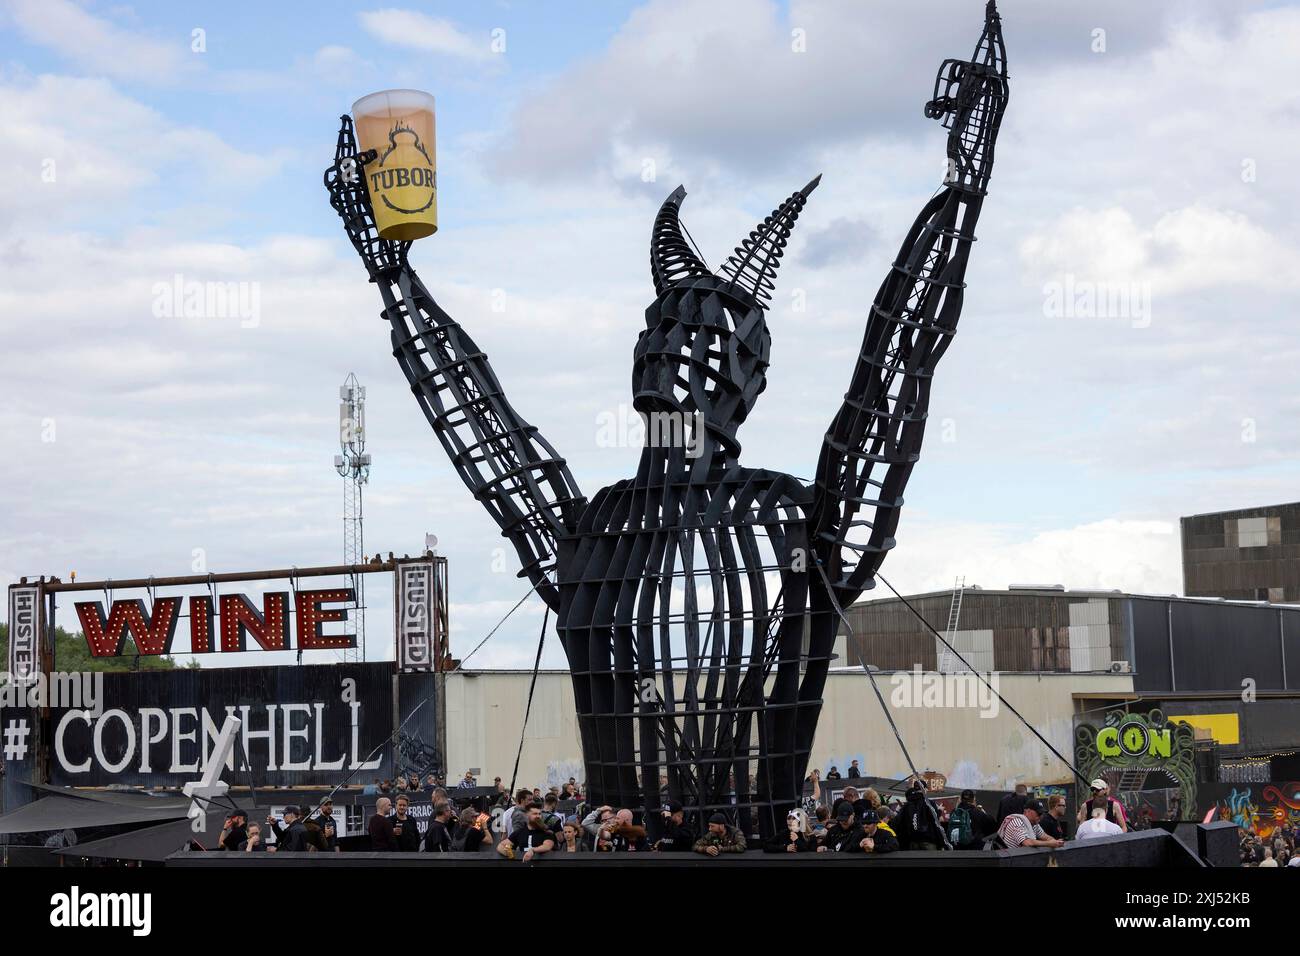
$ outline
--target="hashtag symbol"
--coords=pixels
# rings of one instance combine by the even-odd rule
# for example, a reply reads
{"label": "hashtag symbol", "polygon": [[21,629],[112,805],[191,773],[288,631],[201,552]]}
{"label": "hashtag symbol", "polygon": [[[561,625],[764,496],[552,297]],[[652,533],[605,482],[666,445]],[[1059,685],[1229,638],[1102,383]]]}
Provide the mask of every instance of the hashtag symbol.
{"label": "hashtag symbol", "polygon": [[12,721],[7,724],[4,733],[3,755],[5,760],[20,761],[24,759],[28,749],[27,740],[31,730],[26,719]]}

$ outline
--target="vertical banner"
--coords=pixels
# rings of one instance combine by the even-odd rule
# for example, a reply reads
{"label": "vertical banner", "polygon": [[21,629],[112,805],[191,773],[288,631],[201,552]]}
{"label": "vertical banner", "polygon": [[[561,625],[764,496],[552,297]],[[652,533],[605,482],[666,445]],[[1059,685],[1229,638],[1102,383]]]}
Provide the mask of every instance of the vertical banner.
{"label": "vertical banner", "polygon": [[9,638],[7,667],[11,680],[16,684],[27,684],[33,682],[40,670],[40,641],[42,630],[42,588],[38,585],[17,584],[9,586],[8,603]]}
{"label": "vertical banner", "polygon": [[434,669],[434,610],[435,588],[434,564],[430,559],[397,563],[394,576],[395,597],[394,604],[396,618],[394,632],[399,670],[403,672],[430,671]]}

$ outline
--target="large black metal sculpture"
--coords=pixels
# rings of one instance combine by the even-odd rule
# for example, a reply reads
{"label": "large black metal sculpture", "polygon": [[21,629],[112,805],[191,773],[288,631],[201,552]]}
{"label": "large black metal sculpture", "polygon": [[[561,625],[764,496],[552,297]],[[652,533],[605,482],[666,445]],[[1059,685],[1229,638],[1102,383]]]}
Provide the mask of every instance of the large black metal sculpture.
{"label": "large black metal sculpture", "polygon": [[932,374],[959,321],[967,258],[991,169],[995,139],[1009,94],[1000,19],[991,1],[973,59],[944,61],[925,112],[948,127],[948,175],[914,223],[875,299],[849,388],[825,438],[813,486],[785,474],[740,466],[737,433],[764,387],[770,342],[764,311],[792,228],[818,179],[793,194],[756,228],[715,275],[686,241],[678,218],[685,191],[680,187],[665,201],[653,225],[650,266],[656,294],[632,357],[634,405],[653,424],[667,422],[680,440],[647,442],[636,475],[584,499],[562,457],[510,406],[483,352],[438,305],[407,261],[408,244],[379,240],[363,183],[349,172],[372,157],[357,154],[350,120],[344,116],[334,162],[325,176],[332,203],[384,299],[395,354],[426,416],[462,479],[513,543],[529,580],[557,617],[557,632],[570,664],[591,801],[654,811],[660,806],[662,777],[671,796],[706,813],[716,809],[756,815],[762,832],[772,833],[801,792],[838,625],[838,610],[874,584],[874,576],[894,540],[904,486],[920,451]]}

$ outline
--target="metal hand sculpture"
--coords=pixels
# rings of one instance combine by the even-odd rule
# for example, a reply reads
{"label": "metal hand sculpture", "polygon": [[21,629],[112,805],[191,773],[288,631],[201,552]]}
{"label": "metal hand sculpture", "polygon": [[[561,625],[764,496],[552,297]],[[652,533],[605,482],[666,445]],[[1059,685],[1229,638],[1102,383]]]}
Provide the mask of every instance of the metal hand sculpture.
{"label": "metal hand sculpture", "polygon": [[570,665],[591,802],[657,811],[663,777],[670,796],[701,812],[756,813],[762,833],[776,832],[801,792],[842,607],[868,588],[893,540],[904,486],[920,451],[932,374],[959,320],[966,262],[991,168],[994,144],[1009,92],[999,17],[990,1],[983,34],[971,61],[945,60],[925,112],[948,127],[949,174],[911,229],[874,302],[849,390],[827,433],[813,486],[777,472],[742,467],[737,432],[764,388],[771,344],[764,313],[791,230],[819,178],[793,194],[756,227],[715,275],[698,257],[680,228],[681,187],[666,199],[653,225],[650,266],[656,294],[633,353],[633,404],[652,424],[668,421],[679,440],[647,442],[636,476],[583,498],[563,458],[510,406],[484,354],[434,300],[407,261],[408,244],[380,240],[358,168],[374,157],[357,154],[350,120],[343,116],[334,163],[324,176],[331,198],[384,301],[395,356],[453,465],[517,550],[525,575],[557,616],[557,631]]}

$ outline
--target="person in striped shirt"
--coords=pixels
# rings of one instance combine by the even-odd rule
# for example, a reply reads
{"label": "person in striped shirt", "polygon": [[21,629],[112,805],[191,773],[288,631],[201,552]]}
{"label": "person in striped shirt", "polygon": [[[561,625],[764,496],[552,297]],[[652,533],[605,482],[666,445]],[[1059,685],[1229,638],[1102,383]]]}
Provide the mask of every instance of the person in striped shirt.
{"label": "person in striped shirt", "polygon": [[998,828],[997,835],[1007,848],[1022,847],[1045,847],[1058,848],[1064,845],[1064,841],[1047,836],[1038,821],[1046,812],[1043,803],[1037,799],[1027,803],[1022,813],[1012,813],[1006,816]]}

